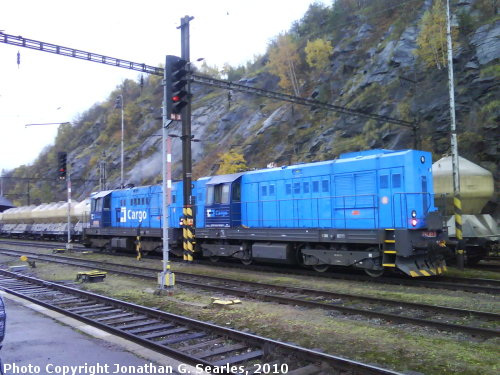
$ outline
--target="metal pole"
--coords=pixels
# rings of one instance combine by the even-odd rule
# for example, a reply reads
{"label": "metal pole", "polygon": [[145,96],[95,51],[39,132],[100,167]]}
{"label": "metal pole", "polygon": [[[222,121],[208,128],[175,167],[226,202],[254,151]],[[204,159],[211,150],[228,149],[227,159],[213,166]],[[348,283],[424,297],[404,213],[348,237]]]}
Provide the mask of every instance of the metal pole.
{"label": "metal pole", "polygon": [[106,163],[105,158],[106,156],[104,152],[102,152],[102,154],[101,159],[99,164],[100,174],[99,182],[100,184],[100,190],[106,190]]}
{"label": "metal pole", "polygon": [[168,98],[166,85],[167,79],[167,73],[165,68],[164,73],[164,80],[163,84],[164,88],[164,100],[162,110],[162,200],[162,226],[163,248],[163,269],[159,276],[160,291],[166,287],[169,289],[175,285],[175,275],[170,271],[169,256],[169,235],[168,231],[169,227],[168,218],[168,207],[170,203],[170,192],[171,184],[170,175],[167,171],[167,163],[170,167],[171,159],[171,154],[169,140],[167,132],[168,127],[173,120],[167,119],[167,109],[166,107]]}
{"label": "metal pole", "polygon": [[103,166],[103,162],[101,159],[99,162],[99,191],[103,191],[104,190],[103,177],[103,172],[102,170]]}
{"label": "metal pole", "polygon": [[450,113],[451,121],[451,143],[452,165],[454,200],[454,213],[457,242],[456,255],[457,265],[459,269],[463,270],[464,266],[464,252],[462,226],[460,187],[460,180],[457,136],[455,111],[453,62],[450,17],[450,13],[449,0],[447,0],[446,5],[447,27],[447,46],[448,68]]}
{"label": "metal pole", "polygon": [[123,96],[124,95],[120,94],[121,102],[121,171],[120,188],[124,188],[124,101]]}
{"label": "metal pole", "polygon": [[68,224],[67,233],[67,242],[66,247],[67,251],[71,251],[73,248],[71,242],[71,216],[70,218],[71,212],[71,179],[70,170],[67,170],[67,195],[68,199],[67,210],[67,226]]}
{"label": "metal pole", "polygon": [[[194,222],[193,218],[192,185],[191,134],[191,104],[190,75],[186,87],[188,94],[188,104],[182,109],[182,149],[183,171],[183,200],[184,204],[183,211],[183,257],[186,262],[193,262],[194,244]],[[186,16],[181,19],[181,58],[186,61],[190,72],[190,46],[189,23],[194,17]]]}

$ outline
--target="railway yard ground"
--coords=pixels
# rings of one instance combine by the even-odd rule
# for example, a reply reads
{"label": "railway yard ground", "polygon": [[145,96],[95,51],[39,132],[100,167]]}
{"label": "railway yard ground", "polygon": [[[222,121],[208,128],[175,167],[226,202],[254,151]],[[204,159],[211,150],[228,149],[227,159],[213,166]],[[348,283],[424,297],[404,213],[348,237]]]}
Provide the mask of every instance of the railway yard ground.
{"label": "railway yard ground", "polygon": [[[11,366],[5,372],[6,374],[19,373],[35,373],[37,366],[41,371],[55,371],[56,366],[62,367],[81,366],[82,372],[89,368],[85,364],[98,364],[103,368],[108,368],[110,372],[117,371],[119,364],[126,364],[131,367],[140,368],[150,363],[154,366],[170,366],[178,369],[179,363],[166,358],[151,350],[143,348],[136,344],[132,344],[122,339],[63,315],[35,305],[30,302],[10,295],[5,300],[9,317],[6,328],[8,335],[3,343],[2,354],[2,362]],[[26,334],[27,321],[29,321],[30,334]],[[46,347],[52,348],[48,354]]]}
{"label": "railway yard ground", "polygon": [[[246,298],[241,296],[181,283],[184,273],[222,277],[242,281],[248,281],[292,287],[380,298],[415,303],[478,311],[497,314],[499,310],[498,291],[476,292],[437,289],[418,286],[398,285],[364,281],[346,280],[230,268],[217,265],[187,264],[173,262],[172,267],[174,272],[178,272],[178,282],[172,295],[156,296],[157,285],[153,279],[133,277],[109,272],[104,282],[76,284],[72,286],[129,302],[205,321],[331,354],[409,374],[498,374],[500,366],[500,338],[498,317],[483,321],[466,314],[449,320],[457,326],[471,326],[494,331],[498,333],[485,335],[450,329],[445,330],[423,324],[403,323],[383,318],[318,307],[280,303],[261,298]],[[48,262],[37,259],[35,268],[29,268],[27,274],[49,281],[71,283],[82,267]],[[162,268],[159,259],[144,259],[139,262],[132,257],[97,253],[84,253],[76,251],[62,256],[73,258],[146,268]],[[500,273],[488,270],[474,269],[461,272],[450,266],[448,276],[500,280]],[[7,245],[0,242],[0,247],[60,257],[51,253],[50,249],[43,249],[29,244]],[[364,303],[339,297],[328,300],[328,304],[354,308]],[[406,313],[407,306],[403,305],[390,307],[391,312],[416,318],[422,317],[422,312]],[[0,254],[0,265],[7,266],[20,264],[19,258]],[[219,306],[213,303],[215,297],[226,300],[239,298],[242,303],[226,306]],[[451,319],[443,313],[435,313],[434,320],[447,320]],[[311,295],[309,301],[324,301],[319,296]],[[382,307],[376,306],[371,308],[374,312],[383,311]]]}

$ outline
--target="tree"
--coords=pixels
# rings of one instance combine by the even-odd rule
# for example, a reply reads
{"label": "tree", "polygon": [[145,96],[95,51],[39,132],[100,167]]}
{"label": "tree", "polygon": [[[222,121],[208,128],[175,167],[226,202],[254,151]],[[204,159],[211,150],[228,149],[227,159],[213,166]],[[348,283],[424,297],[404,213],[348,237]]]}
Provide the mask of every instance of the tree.
{"label": "tree", "polygon": [[214,78],[220,79],[221,75],[219,69],[216,65],[211,66],[206,63],[206,61],[203,61],[199,71],[201,74]]}
{"label": "tree", "polygon": [[217,172],[218,175],[227,174],[231,174],[241,172],[248,170],[248,167],[246,163],[245,159],[243,155],[233,150],[225,153],[219,154],[220,164],[219,168]]}
{"label": "tree", "polygon": [[314,69],[321,71],[327,68],[329,63],[329,58],[333,52],[333,48],[330,41],[320,38],[313,41],[308,41],[305,48],[306,56],[306,60],[309,66]]}
{"label": "tree", "polygon": [[300,63],[300,58],[297,45],[290,34],[286,33],[281,33],[277,38],[274,46],[270,48],[269,55],[269,62],[268,64],[270,72],[276,75],[280,78],[280,86],[285,89],[292,89],[296,96],[300,96],[299,86],[296,74],[296,66]]}
{"label": "tree", "polygon": [[[442,0],[435,0],[433,7],[425,12],[420,22],[420,32],[417,38],[417,44],[419,48],[417,49],[416,53],[424,62],[427,67],[431,67],[435,65],[439,70],[447,66],[447,62],[446,19],[446,11],[444,6]],[[457,30],[455,28],[452,32],[452,39],[456,34]]]}
{"label": "tree", "polygon": [[226,63],[225,63],[222,68],[221,73],[225,76],[224,78],[230,81],[235,81],[241,79],[244,75],[246,71],[245,67],[242,65],[238,66],[237,68],[233,68],[230,64]]}

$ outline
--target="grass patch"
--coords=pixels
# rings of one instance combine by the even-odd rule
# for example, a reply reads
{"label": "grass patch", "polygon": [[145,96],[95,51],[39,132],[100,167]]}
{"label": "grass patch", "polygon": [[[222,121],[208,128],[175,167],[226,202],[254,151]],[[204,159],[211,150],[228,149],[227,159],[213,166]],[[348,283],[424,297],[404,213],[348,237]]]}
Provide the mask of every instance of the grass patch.
{"label": "grass patch", "polygon": [[[242,304],[224,308],[210,306],[211,293],[176,286],[174,298],[157,296],[152,293],[157,287],[155,282],[109,274],[104,283],[82,284],[82,288],[98,293],[174,313],[212,322],[307,347],[320,349],[326,352],[400,371],[416,371],[428,374],[496,374],[498,370],[498,339],[471,342],[464,336],[456,334],[443,334],[424,328],[414,329],[402,326],[394,326],[383,321],[362,319],[354,316],[346,316],[341,314],[249,300],[244,300]],[[388,297],[416,300],[444,301],[459,305],[472,297],[465,294],[407,287],[372,285],[355,282],[331,280],[312,280],[306,277],[261,275],[250,274],[245,271],[226,271],[244,278],[295,286],[315,284],[316,288],[331,288],[338,291],[361,291],[365,294],[376,295],[383,293]],[[40,263],[34,271],[39,277],[54,280],[73,280],[80,268]],[[184,269],[200,272],[222,274],[219,268],[174,265],[177,270]],[[477,300],[481,297],[488,302],[489,296],[478,295]],[[492,306],[497,302],[491,297]]]}
{"label": "grass patch", "polygon": [[476,278],[487,279],[500,280],[500,273],[492,271],[488,271],[479,269],[470,268],[466,268],[462,271],[454,267],[448,267],[448,271],[444,276],[460,277],[465,278]]}

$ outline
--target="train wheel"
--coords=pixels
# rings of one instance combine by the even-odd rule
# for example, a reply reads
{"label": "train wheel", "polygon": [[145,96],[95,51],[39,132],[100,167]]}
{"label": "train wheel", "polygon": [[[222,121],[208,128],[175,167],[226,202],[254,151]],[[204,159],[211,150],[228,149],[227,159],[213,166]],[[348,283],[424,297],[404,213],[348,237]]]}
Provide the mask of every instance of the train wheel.
{"label": "train wheel", "polygon": [[246,266],[248,266],[252,264],[253,260],[251,259],[241,259],[242,264]]}
{"label": "train wheel", "polygon": [[377,270],[369,269],[364,269],[365,273],[370,276],[375,278],[378,277],[382,276],[384,272],[384,269]]}
{"label": "train wheel", "polygon": [[313,265],[312,267],[316,272],[320,272],[321,273],[325,272],[329,269],[329,265],[327,264],[323,264],[319,265]]}
{"label": "train wheel", "polygon": [[216,263],[218,262],[220,258],[217,256],[210,256],[209,259],[212,263]]}

